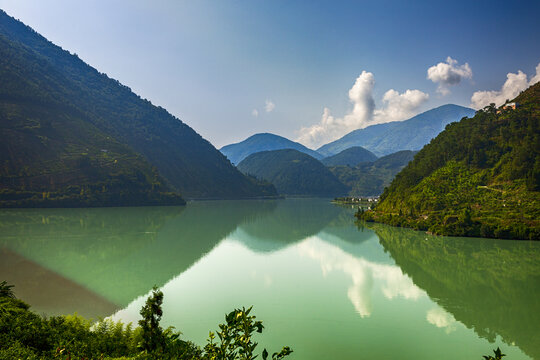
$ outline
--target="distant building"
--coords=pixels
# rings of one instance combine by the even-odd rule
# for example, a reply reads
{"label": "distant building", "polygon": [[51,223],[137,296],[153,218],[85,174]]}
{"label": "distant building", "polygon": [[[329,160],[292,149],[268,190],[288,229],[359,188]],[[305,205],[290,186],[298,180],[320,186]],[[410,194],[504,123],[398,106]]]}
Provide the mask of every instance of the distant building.
{"label": "distant building", "polygon": [[504,110],[515,110],[519,105],[518,103],[514,102],[510,103],[507,103],[503,105],[497,110],[497,114],[499,114]]}
{"label": "distant building", "polygon": [[514,102],[512,103],[508,103],[503,105],[502,109],[505,110],[510,109],[515,110],[518,105],[518,104]]}

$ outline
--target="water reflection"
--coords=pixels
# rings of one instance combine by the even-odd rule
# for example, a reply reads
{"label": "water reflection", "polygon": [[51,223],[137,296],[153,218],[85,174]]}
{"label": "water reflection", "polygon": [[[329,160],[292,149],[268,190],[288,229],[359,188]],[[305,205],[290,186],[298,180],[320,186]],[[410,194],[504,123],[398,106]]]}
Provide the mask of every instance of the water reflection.
{"label": "water reflection", "polygon": [[373,286],[376,279],[380,284],[380,288],[385,297],[390,300],[396,297],[400,297],[410,300],[416,300],[424,293],[413,284],[410,278],[404,275],[399,267],[370,261],[365,258],[352,255],[323,240],[328,237],[322,234],[319,238],[308,239],[297,246],[301,255],[315,260],[320,263],[322,273],[326,277],[331,271],[340,271],[350,277],[352,283],[347,290],[347,296],[353,305],[357,313],[362,317],[369,317],[373,310],[373,302],[372,298]]}
{"label": "water reflection", "polygon": [[[268,330],[261,345],[274,349],[285,344],[293,345],[296,359],[357,358],[360,353],[366,358],[478,358],[492,347],[486,342],[495,340],[512,359],[527,359],[513,343],[535,358],[539,358],[537,335],[539,331],[540,244],[432,237],[421,233],[380,225],[358,230],[352,222],[352,209],[333,206],[325,200],[302,199],[263,201],[224,201],[192,203],[185,207],[94,209],[0,210],[0,273],[20,291],[24,289],[34,308],[49,313],[71,313],[77,304],[86,316],[113,315],[116,320],[137,321],[140,308],[153,285],[159,285],[165,293],[164,326],[174,325],[188,338],[202,345],[211,329],[223,320],[223,314],[235,307],[254,305],[257,316],[265,321]],[[79,294],[68,301],[53,301],[64,294]],[[499,334],[507,344],[500,343]]]}
{"label": "water reflection", "polygon": [[456,321],[454,317],[443,309],[439,307],[431,309],[427,311],[427,315],[426,318],[428,322],[434,325],[439,328],[444,328],[447,334],[452,332],[456,330]]}
{"label": "water reflection", "polygon": [[92,292],[85,287],[11,251],[5,248],[0,250],[0,270],[1,278],[12,284],[16,284],[14,291],[17,297],[23,299],[28,303],[33,305],[33,309],[40,313],[51,315],[71,314],[76,312],[90,318],[96,318],[113,313],[118,310],[119,306]]}
{"label": "water reflection", "polygon": [[[124,307],[135,298],[146,293],[155,285],[161,286],[170,279],[183,272],[208,252],[222,239],[232,232],[241,222],[252,219],[275,208],[275,202],[249,201],[225,202],[196,202],[186,207],[159,207],[72,209],[32,209],[0,211],[0,247],[28,260],[56,275],[77,284],[118,306]],[[39,297],[34,296],[32,304],[35,310],[56,313],[40,302]],[[18,291],[26,292],[25,285],[5,272],[6,280],[14,282]],[[106,316],[111,312],[99,314]]]}
{"label": "water reflection", "polygon": [[403,271],[438,304],[445,309],[428,312],[427,317],[428,321],[438,327],[444,327],[451,331],[453,323],[457,320],[473,330],[481,337],[493,342],[499,334],[507,344],[516,344],[526,353],[536,359],[540,359],[540,301],[537,296],[540,292],[540,244],[528,242],[503,241],[488,239],[453,238],[432,236],[406,229],[393,228],[375,224],[370,226],[377,234],[383,247],[392,257]]}
{"label": "water reflection", "polygon": [[276,251],[287,246],[291,245],[308,237],[315,235],[328,226],[331,222],[344,215],[350,217],[350,210],[333,206],[327,201],[322,201],[319,199],[290,199],[277,201],[275,207],[272,212],[268,212],[263,215],[249,221],[245,221],[239,228],[244,235],[239,236],[244,244],[251,249],[258,252],[267,252]]}

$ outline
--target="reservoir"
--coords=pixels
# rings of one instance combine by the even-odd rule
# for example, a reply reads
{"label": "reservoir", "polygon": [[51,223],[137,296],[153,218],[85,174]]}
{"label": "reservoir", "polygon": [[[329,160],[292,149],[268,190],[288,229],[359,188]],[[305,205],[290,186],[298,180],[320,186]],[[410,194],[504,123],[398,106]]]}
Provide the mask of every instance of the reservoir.
{"label": "reservoir", "polygon": [[30,304],[33,311],[48,315],[77,313],[93,319],[110,318],[136,324],[141,307],[155,285],[164,292],[162,327],[173,326],[182,333],[182,338],[204,346],[210,330],[215,332],[227,313],[237,308],[254,306],[252,311],[265,326],[263,333],[257,335],[259,353],[265,346],[271,354],[288,345],[295,351],[289,359],[480,359],[499,346],[510,360],[540,359],[540,242],[443,237],[377,224],[355,224],[354,207],[333,205],[328,199],[287,199],[279,200],[214,201],[188,203],[185,207],[151,207],[72,209],[18,209],[0,210],[0,279],[14,285],[15,295]]}

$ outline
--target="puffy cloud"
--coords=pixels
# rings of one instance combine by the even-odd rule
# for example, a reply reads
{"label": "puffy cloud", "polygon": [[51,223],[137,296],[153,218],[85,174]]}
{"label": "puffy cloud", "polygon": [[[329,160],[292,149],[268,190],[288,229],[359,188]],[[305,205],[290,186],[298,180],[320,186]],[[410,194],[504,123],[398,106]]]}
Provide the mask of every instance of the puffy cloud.
{"label": "puffy cloud", "polygon": [[536,67],[536,72],[535,76],[532,77],[529,83],[529,86],[536,84],[538,82],[540,82],[540,62]]}
{"label": "puffy cloud", "polygon": [[458,61],[448,56],[446,62],[441,62],[429,68],[427,72],[427,78],[433,82],[438,84],[437,92],[442,95],[446,95],[450,93],[449,87],[460,83],[462,79],[468,79],[472,78],[472,71],[468,63],[458,66]]}
{"label": "puffy cloud", "polygon": [[375,104],[373,99],[372,92],[375,82],[373,74],[370,72],[363,71],[361,75],[356,80],[354,85],[349,91],[349,99],[353,104],[353,108],[351,112],[345,116],[344,120],[346,124],[354,124],[360,122],[365,122],[369,121],[375,108]]}
{"label": "puffy cloud", "polygon": [[330,109],[324,108],[320,122],[308,127],[304,127],[299,130],[299,136],[295,140],[307,146],[315,148],[327,142],[335,140],[340,137],[351,131],[380,123],[403,120],[414,115],[420,105],[424,103],[430,96],[418,90],[408,90],[401,94],[393,89],[387,91],[383,98],[384,107],[380,109],[376,109],[373,97],[373,89],[375,82],[373,74],[370,72],[363,71],[349,91],[349,99],[353,106],[351,111],[343,117],[334,117],[331,113]]}
{"label": "puffy cloud", "polygon": [[275,105],[271,100],[267,99],[265,102],[265,110],[266,112],[270,112],[274,110],[275,109]]}
{"label": "puffy cloud", "polygon": [[252,115],[255,117],[258,117],[259,113],[257,109],[253,109],[252,111]]}
{"label": "puffy cloud", "polygon": [[480,109],[494,102],[498,106],[503,105],[506,101],[515,98],[522,91],[528,87],[540,81],[540,62],[536,68],[536,74],[528,82],[527,75],[520,70],[516,73],[508,73],[507,78],[500,91],[478,91],[474,92],[471,98],[471,107],[478,109]]}
{"label": "puffy cloud", "polygon": [[384,107],[374,111],[374,123],[381,123],[393,121],[397,121],[412,117],[416,112],[420,105],[421,105],[429,99],[429,95],[419,90],[407,90],[401,94],[395,90],[391,89],[384,94],[383,99]]}

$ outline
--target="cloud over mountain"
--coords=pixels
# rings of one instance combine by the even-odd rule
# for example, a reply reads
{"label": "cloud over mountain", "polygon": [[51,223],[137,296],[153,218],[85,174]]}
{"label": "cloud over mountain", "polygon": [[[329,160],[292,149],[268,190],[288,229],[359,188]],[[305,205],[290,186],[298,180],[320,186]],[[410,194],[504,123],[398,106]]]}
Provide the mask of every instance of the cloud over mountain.
{"label": "cloud over mountain", "polygon": [[529,80],[527,80],[527,75],[520,70],[516,73],[508,73],[507,78],[501,89],[497,91],[475,91],[471,98],[471,108],[480,109],[494,102],[498,106],[504,104],[507,100],[515,98],[522,91],[534,84],[540,81],[540,62],[536,67],[536,74]]}
{"label": "cloud over mountain", "polygon": [[370,72],[363,71],[358,77],[348,93],[350,102],[353,104],[351,111],[343,117],[334,117],[331,113],[330,109],[325,107],[320,122],[309,127],[304,127],[300,129],[297,141],[307,146],[316,147],[325,143],[336,139],[353,130],[363,128],[375,124],[393,121],[403,120],[416,114],[418,109],[429,97],[429,95],[418,90],[407,90],[401,94],[397,91],[393,89],[388,90],[384,95],[382,101],[383,107],[376,109],[375,102],[373,98],[373,89],[375,82],[374,75]]}
{"label": "cloud over mountain", "polygon": [[383,99],[384,107],[380,109],[376,109],[374,112],[373,121],[370,125],[380,123],[403,120],[416,114],[417,108],[429,99],[429,95],[419,90],[407,90],[401,94],[395,90],[391,89],[384,94]]}
{"label": "cloud over mountain", "polygon": [[444,96],[450,93],[449,87],[459,84],[462,79],[468,79],[472,78],[472,71],[468,63],[461,65],[456,65],[458,64],[457,60],[453,59],[449,56],[446,60],[446,62],[441,62],[431,67],[427,71],[427,78],[433,82],[438,84],[437,92]]}

